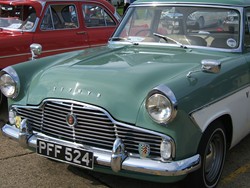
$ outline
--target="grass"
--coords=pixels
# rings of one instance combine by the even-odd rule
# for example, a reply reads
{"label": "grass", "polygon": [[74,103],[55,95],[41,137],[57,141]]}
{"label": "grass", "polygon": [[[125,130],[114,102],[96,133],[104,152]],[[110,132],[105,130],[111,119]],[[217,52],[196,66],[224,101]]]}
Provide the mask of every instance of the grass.
{"label": "grass", "polygon": [[123,5],[120,6],[116,8],[116,9],[118,13],[122,16],[123,14]]}

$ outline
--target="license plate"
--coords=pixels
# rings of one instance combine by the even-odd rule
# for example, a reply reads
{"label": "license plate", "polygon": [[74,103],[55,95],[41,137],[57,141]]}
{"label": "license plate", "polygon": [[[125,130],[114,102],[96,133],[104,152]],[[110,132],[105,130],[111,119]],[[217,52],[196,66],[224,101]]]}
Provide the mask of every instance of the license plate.
{"label": "license plate", "polygon": [[40,155],[50,158],[60,161],[75,165],[80,166],[84,168],[93,169],[94,157],[94,156],[93,152],[88,151],[81,149],[67,146],[39,139],[37,139],[37,153]]}

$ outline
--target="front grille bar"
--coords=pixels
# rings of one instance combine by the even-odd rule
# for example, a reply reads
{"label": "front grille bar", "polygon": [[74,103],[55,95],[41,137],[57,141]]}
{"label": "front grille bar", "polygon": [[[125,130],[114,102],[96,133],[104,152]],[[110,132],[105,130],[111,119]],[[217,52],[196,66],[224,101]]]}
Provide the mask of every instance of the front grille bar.
{"label": "front grille bar", "polygon": [[[57,138],[82,144],[104,149],[112,150],[113,143],[117,137],[122,139],[126,147],[126,149],[129,153],[138,154],[138,145],[143,142],[149,144],[151,149],[150,155],[153,156],[160,157],[160,144],[163,139],[170,139],[162,134],[140,128],[130,125],[124,124],[117,122],[104,110],[95,106],[89,105],[87,104],[69,100],[58,100],[54,99],[52,100],[46,100],[39,106],[15,106],[16,113],[23,119],[26,118],[31,125],[33,130]],[[74,128],[69,126],[66,121],[66,115],[72,113],[77,117],[77,124]]]}

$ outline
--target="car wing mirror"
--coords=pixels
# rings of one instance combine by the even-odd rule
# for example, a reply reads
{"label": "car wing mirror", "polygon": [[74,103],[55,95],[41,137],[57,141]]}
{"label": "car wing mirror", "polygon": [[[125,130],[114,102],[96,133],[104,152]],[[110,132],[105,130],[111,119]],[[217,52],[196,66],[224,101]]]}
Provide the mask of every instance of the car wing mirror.
{"label": "car wing mirror", "polygon": [[219,73],[221,69],[221,62],[217,60],[209,59],[205,59],[201,61],[201,68],[200,70],[196,70],[188,72],[187,77],[189,78],[191,77],[191,73],[192,74],[195,72],[199,72],[201,71],[207,73]]}
{"label": "car wing mirror", "polygon": [[203,72],[213,73],[217,73],[220,72],[221,66],[221,62],[217,60],[213,60],[205,59],[206,60],[202,60],[201,63],[202,66],[201,69]]}
{"label": "car wing mirror", "polygon": [[32,57],[31,56],[31,60],[37,59],[35,58],[38,57],[38,54],[39,56],[42,52],[42,46],[39,44],[34,43],[30,45],[30,49]]}

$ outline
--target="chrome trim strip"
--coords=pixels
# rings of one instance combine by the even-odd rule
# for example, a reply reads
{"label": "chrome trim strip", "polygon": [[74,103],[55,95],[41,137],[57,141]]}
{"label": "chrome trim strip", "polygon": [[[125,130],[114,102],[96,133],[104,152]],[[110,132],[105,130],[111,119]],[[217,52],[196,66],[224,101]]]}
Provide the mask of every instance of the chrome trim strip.
{"label": "chrome trim strip", "polygon": [[[80,47],[64,48],[52,50],[42,51],[42,54],[49,53],[53,52],[62,53],[61,51],[65,51],[66,50],[68,52],[78,50],[82,50],[90,47],[88,46],[80,46]],[[0,59],[7,58],[16,57],[28,55],[32,56],[31,55],[30,51],[29,53],[25,53],[17,54],[6,56],[0,56]],[[100,46],[105,46],[103,45],[98,45]],[[97,48],[99,46],[97,45],[96,45]],[[27,60],[28,62],[28,59]]]}
{"label": "chrome trim strip", "polygon": [[[82,50],[90,47],[86,45],[84,46],[80,46],[67,48],[63,48],[51,50],[43,51],[42,50],[43,55],[44,53],[57,52],[62,53],[59,51],[64,51],[65,50],[69,51]],[[101,45],[96,45],[97,47],[106,45],[104,44],[99,44]]]}
{"label": "chrome trim strip", "polygon": [[170,88],[165,85],[161,84],[162,85],[159,85],[152,90],[157,90],[163,93],[170,99],[172,103],[174,108],[177,110],[177,107],[178,103],[176,98],[174,94]]}
{"label": "chrome trim strip", "polygon": [[[129,156],[121,162],[121,169],[136,172],[147,174],[162,176],[173,176],[184,175],[194,171],[198,169],[201,165],[201,159],[199,154],[190,157],[179,161],[163,162],[157,160],[137,158],[138,157]],[[112,163],[112,154],[110,151],[106,151],[95,148],[87,148],[83,145],[65,141],[49,137],[45,135],[39,133],[39,134],[26,135],[27,141],[27,148],[32,149],[36,149],[37,138],[39,138],[56,143],[65,145],[71,147],[81,148],[88,149],[94,152],[95,161],[95,165],[100,165],[110,167],[112,166],[111,161]],[[2,128],[2,132],[4,136],[10,137],[16,140],[20,140],[20,133],[18,129],[6,123]]]}
{"label": "chrome trim strip", "polygon": [[0,56],[0,59],[7,58],[16,57],[20,56],[29,55],[31,56],[31,53],[23,53],[21,54],[17,54],[6,56]]}

